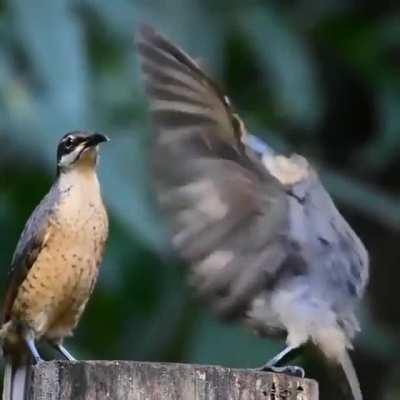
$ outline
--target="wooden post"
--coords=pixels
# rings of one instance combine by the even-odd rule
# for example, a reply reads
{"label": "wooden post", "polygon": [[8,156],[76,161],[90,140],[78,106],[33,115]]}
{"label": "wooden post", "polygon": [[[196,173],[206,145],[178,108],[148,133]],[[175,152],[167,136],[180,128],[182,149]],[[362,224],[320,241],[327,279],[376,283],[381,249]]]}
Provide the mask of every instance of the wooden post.
{"label": "wooden post", "polygon": [[77,362],[52,361],[42,363],[32,368],[32,373],[30,381],[29,400],[318,400],[318,384],[312,380],[289,377],[285,375],[259,372],[250,370],[241,370],[212,366],[122,361],[99,361]]}

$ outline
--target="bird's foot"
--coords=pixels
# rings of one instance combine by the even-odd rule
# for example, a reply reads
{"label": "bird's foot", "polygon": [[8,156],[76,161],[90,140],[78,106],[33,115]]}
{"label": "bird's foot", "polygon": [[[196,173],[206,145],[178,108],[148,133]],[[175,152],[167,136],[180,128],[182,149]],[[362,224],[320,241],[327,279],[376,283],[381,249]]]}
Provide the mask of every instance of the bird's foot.
{"label": "bird's foot", "polygon": [[37,355],[35,356],[34,357],[34,361],[35,365],[38,365],[46,361],[41,357]]}
{"label": "bird's foot", "polygon": [[36,346],[34,337],[31,331],[28,331],[25,337],[25,341],[32,356],[35,362],[35,364],[38,364],[44,361],[40,355]]}
{"label": "bird's foot", "polygon": [[53,347],[67,360],[73,362],[77,361],[65,347],[60,343],[52,343]]}
{"label": "bird's foot", "polygon": [[301,367],[292,365],[280,367],[275,366],[271,366],[267,364],[258,369],[258,370],[266,372],[270,372],[284,374],[300,378],[304,378],[305,376],[305,370]]}

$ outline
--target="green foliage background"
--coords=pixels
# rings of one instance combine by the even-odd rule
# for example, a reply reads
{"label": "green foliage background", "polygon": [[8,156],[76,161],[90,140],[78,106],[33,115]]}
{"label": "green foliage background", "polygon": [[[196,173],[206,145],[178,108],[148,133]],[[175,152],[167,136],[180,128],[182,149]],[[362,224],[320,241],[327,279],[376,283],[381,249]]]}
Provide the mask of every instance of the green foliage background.
{"label": "green foliage background", "polygon": [[[221,81],[252,131],[282,151],[295,151],[310,157],[319,168],[323,180],[354,227],[368,246],[371,254],[371,282],[365,303],[360,311],[364,331],[357,339],[354,357],[366,399],[400,399],[400,304],[398,295],[400,278],[400,8],[397,1],[315,0],[248,1],[224,0],[112,0],[0,0],[0,269],[2,290],[12,254],[25,221],[54,179],[56,143],[63,133],[79,128],[106,132],[113,142],[104,147],[100,173],[105,197],[111,214],[111,236],[98,287],[74,339],[67,343],[79,358],[180,361],[244,367],[258,366],[283,345],[258,339],[236,326],[223,326],[193,300],[184,283],[182,268],[169,262],[165,254],[165,237],[154,207],[148,181],[147,154],[150,131],[132,36],[140,21],[147,21],[179,43],[206,66]],[[334,375],[311,349],[300,360],[310,375],[321,380],[321,399],[339,399]]]}

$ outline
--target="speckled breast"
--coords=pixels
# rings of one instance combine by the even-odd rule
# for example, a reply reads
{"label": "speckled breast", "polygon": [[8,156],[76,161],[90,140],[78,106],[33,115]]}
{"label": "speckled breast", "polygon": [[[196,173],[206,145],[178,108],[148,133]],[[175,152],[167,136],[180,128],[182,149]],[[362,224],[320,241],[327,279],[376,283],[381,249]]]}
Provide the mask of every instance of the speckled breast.
{"label": "speckled breast", "polygon": [[89,199],[80,192],[76,193],[72,190],[60,202],[49,222],[48,232],[43,246],[27,277],[19,289],[13,308],[13,316],[24,322],[35,331],[37,337],[44,336],[49,339],[57,340],[72,334],[72,330],[77,324],[96,282],[98,272],[108,231],[107,215],[100,197]]}

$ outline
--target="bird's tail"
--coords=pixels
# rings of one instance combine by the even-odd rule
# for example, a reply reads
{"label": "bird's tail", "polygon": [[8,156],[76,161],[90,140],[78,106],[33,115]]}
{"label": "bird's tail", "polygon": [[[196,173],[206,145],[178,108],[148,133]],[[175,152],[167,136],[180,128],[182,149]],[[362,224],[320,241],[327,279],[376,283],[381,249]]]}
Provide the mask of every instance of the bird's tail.
{"label": "bird's tail", "polygon": [[334,361],[335,365],[339,364],[344,374],[353,397],[353,400],[363,400],[362,394],[359,381],[353,364],[348,352],[348,348],[352,348],[351,344],[342,330],[335,328],[327,329],[320,330],[318,335],[315,340],[318,346],[329,360]]}
{"label": "bird's tail", "polygon": [[354,400],[363,400],[363,398],[359,382],[354,366],[347,350],[344,350],[338,358],[340,364],[346,377],[348,383],[350,387]]}
{"label": "bird's tail", "polygon": [[3,393],[2,400],[24,400],[26,395],[28,373],[29,369],[29,357],[30,356],[26,355],[16,358],[11,355],[5,355],[5,364],[3,386]]}

